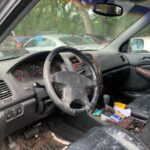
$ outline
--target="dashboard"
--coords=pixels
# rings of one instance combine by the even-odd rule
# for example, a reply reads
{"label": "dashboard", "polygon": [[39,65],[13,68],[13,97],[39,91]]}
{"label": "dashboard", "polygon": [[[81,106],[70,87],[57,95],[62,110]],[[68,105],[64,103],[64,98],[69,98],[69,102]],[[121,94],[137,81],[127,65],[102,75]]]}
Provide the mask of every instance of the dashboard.
{"label": "dashboard", "polygon": [[[55,107],[48,95],[45,88],[42,84],[38,85],[38,83],[43,83],[43,69],[45,60],[50,52],[40,52],[33,54],[29,54],[19,58],[6,61],[0,62],[0,84],[4,84],[1,87],[6,89],[0,89],[0,105],[0,126],[5,128],[0,128],[0,137],[5,137],[9,135],[13,132],[24,127],[53,113],[55,109]],[[94,65],[96,67],[101,70],[104,74],[111,73],[112,76],[111,70],[117,69],[128,65],[128,60],[126,59],[123,61],[121,57],[117,54],[111,55],[113,54],[100,54],[96,52],[92,51],[88,52],[84,52],[84,53]],[[66,70],[67,67],[69,70],[79,72],[77,73],[83,74],[88,77],[92,77],[86,64],[77,57],[72,54],[63,54],[63,62],[60,57],[55,60],[51,72],[56,72],[62,70]],[[60,86],[56,86],[56,90],[60,90]],[[113,62],[111,61],[112,57],[115,58]]]}

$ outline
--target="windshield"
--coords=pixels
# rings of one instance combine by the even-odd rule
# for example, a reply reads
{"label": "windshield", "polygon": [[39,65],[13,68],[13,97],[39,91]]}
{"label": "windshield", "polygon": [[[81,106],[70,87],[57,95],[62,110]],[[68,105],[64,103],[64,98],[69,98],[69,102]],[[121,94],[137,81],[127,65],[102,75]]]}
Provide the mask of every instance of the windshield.
{"label": "windshield", "polygon": [[22,20],[16,27],[8,37],[0,45],[0,60],[4,60],[6,58],[13,58],[17,56],[19,57],[28,53],[33,53],[41,51],[51,51],[55,48],[61,46],[71,46],[80,50],[101,50],[108,45],[122,33],[143,16],[145,8],[128,2],[117,2],[117,4],[122,5],[124,9],[124,14],[119,17],[107,17],[95,14],[92,10],[95,1],[89,0],[45,0],[41,0]]}
{"label": "windshield", "polygon": [[67,45],[70,46],[82,45],[89,44],[94,44],[96,43],[92,40],[87,38],[75,36],[70,36],[66,37],[63,37],[59,39]]}

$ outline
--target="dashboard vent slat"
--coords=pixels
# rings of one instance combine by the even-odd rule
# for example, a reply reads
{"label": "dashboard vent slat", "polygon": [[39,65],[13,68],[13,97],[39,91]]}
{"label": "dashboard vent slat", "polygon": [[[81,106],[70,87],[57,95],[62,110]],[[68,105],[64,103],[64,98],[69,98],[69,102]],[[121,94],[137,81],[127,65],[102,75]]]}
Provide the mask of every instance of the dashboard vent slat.
{"label": "dashboard vent slat", "polygon": [[2,80],[0,80],[0,100],[3,100],[12,96],[12,94],[7,84]]}

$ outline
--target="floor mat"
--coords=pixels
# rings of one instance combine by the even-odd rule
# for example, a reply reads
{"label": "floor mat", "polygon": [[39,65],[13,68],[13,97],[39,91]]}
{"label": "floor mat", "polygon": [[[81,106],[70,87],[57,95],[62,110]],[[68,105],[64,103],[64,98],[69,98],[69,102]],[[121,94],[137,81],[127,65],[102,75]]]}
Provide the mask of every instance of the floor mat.
{"label": "floor mat", "polygon": [[82,136],[85,134],[81,131],[67,124],[62,120],[57,118],[58,119],[53,119],[51,122],[49,119],[48,123],[49,129],[57,135],[57,137],[59,137],[63,139],[65,139],[70,142],[72,143],[73,142],[77,140]]}
{"label": "floor mat", "polygon": [[53,140],[48,141],[50,140],[45,140],[43,141],[42,141],[37,144],[36,145],[33,149],[34,150],[57,150],[64,149],[65,146],[64,145]]}
{"label": "floor mat", "polygon": [[17,148],[15,149],[20,150],[61,150],[65,149],[65,146],[66,148],[68,144],[64,144],[68,142],[66,142],[62,140],[62,143],[61,140],[57,140],[53,133],[47,129],[43,131],[42,130],[42,134],[41,132],[37,137],[34,137],[29,139],[25,139],[24,136],[20,136],[16,139],[15,143],[16,141]]}

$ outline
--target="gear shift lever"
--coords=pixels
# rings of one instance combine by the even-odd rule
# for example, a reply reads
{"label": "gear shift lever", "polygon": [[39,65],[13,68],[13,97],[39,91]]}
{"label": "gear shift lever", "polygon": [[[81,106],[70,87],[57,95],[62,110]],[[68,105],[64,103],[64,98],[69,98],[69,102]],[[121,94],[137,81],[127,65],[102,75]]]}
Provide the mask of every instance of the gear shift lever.
{"label": "gear shift lever", "polygon": [[108,105],[109,107],[110,96],[108,94],[104,94],[103,97],[105,108],[107,112]]}

